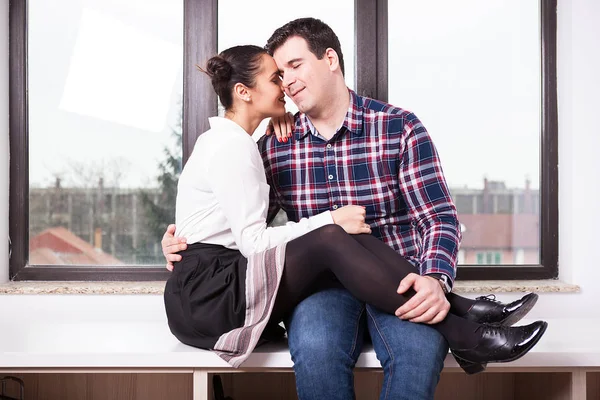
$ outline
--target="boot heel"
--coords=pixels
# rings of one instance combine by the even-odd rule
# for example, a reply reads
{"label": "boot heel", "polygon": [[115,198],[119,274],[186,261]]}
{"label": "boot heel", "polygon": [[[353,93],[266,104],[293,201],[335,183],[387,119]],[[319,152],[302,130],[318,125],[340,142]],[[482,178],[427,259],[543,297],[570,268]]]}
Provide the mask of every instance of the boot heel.
{"label": "boot heel", "polygon": [[481,363],[474,363],[460,358],[454,355],[455,360],[456,360],[460,367],[464,370],[466,374],[471,375],[482,372],[486,369],[487,363],[479,364]]}

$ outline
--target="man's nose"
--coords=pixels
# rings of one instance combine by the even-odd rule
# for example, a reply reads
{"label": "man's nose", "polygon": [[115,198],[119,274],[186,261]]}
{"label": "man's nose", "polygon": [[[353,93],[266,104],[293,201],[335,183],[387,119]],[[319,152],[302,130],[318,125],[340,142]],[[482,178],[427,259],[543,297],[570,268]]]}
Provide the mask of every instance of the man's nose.
{"label": "man's nose", "polygon": [[288,73],[284,73],[282,77],[282,84],[284,89],[289,89],[289,87],[293,84],[295,80],[292,75],[293,74]]}

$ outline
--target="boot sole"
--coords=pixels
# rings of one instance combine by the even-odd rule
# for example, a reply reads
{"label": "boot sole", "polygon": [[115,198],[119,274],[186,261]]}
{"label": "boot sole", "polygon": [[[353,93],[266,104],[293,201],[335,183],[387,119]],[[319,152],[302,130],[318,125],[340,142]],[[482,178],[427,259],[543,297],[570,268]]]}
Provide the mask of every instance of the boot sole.
{"label": "boot sole", "polygon": [[520,309],[503,320],[498,323],[500,325],[507,326],[511,326],[520,321],[524,317],[528,314],[535,305],[539,297],[538,295],[534,293],[527,300]]}

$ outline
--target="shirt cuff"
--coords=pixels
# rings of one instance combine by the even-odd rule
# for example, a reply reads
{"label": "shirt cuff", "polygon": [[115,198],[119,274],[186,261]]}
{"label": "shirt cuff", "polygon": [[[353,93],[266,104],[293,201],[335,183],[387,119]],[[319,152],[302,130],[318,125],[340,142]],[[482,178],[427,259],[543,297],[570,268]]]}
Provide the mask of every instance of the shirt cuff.
{"label": "shirt cuff", "polygon": [[451,286],[453,286],[456,272],[454,267],[449,263],[445,261],[439,260],[427,260],[420,264],[420,272],[423,276],[431,274],[443,274],[448,276]]}
{"label": "shirt cuff", "polygon": [[323,226],[330,224],[334,224],[334,222],[330,211],[326,211],[324,212],[316,215],[309,218],[310,224],[311,229],[316,229]]}

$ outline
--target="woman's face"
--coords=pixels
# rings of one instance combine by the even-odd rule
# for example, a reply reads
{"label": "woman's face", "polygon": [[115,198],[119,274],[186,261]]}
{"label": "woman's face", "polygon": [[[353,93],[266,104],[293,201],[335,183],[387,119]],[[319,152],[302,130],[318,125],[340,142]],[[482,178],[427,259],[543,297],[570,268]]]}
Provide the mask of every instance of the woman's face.
{"label": "woman's face", "polygon": [[266,118],[269,117],[281,116],[285,114],[285,96],[283,89],[279,71],[275,62],[271,56],[264,54],[262,57],[260,70],[255,79],[255,83],[254,87],[249,89],[251,97],[251,104],[255,111]]}

